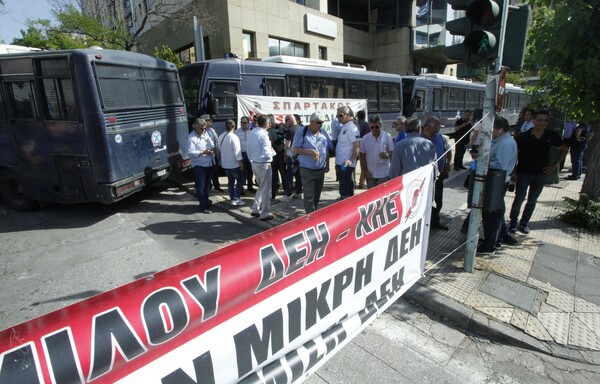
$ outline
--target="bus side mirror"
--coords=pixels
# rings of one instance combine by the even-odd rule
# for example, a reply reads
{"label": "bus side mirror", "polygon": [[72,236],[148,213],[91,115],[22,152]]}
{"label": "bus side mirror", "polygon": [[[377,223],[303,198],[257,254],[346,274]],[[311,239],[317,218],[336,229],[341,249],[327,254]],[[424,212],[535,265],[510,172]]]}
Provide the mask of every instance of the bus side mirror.
{"label": "bus side mirror", "polygon": [[219,99],[212,99],[211,102],[211,115],[215,115],[218,116],[219,114]]}
{"label": "bus side mirror", "polygon": [[415,96],[413,100],[413,103],[415,110],[423,110],[423,99],[419,96]]}

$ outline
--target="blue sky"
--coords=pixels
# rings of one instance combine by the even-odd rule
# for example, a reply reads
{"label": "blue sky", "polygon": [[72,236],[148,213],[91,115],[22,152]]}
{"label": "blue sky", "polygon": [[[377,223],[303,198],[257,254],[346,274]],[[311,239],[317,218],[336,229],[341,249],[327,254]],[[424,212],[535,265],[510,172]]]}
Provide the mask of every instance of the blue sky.
{"label": "blue sky", "polygon": [[7,44],[11,43],[14,37],[21,37],[20,29],[26,29],[25,20],[29,18],[33,19],[42,18],[51,18],[51,7],[47,0],[4,0],[4,13],[0,15],[0,40]]}

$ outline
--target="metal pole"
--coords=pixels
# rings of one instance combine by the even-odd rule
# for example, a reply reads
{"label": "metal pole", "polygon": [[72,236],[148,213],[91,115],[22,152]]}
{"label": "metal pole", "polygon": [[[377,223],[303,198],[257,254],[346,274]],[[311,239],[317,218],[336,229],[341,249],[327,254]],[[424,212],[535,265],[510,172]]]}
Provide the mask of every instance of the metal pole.
{"label": "metal pole", "polygon": [[493,123],[495,116],[495,102],[497,91],[497,81],[498,77],[495,75],[488,75],[486,87],[483,115],[481,123],[482,127],[479,136],[481,138],[480,143],[474,182],[470,215],[470,219],[468,228],[464,264],[464,270],[468,272],[473,272],[476,250],[478,242],[479,232],[483,209],[486,176],[488,171]]}
{"label": "metal pole", "polygon": [[495,65],[495,74],[499,74],[502,64],[503,54],[505,35],[506,26],[509,9],[509,0],[503,0],[502,15],[500,33],[498,44],[498,56]]}
{"label": "metal pole", "polygon": [[465,251],[464,270],[473,273],[476,252],[479,235],[479,229],[482,217],[484,199],[486,175],[488,171],[491,143],[491,136],[495,114],[496,99],[498,90],[499,73],[502,65],[503,50],[506,24],[509,8],[508,0],[503,0],[500,33],[498,44],[498,52],[493,75],[488,74],[487,79],[484,106],[484,116],[481,123],[482,127],[479,134],[481,138],[473,189],[470,218],[467,235],[467,240]]}
{"label": "metal pole", "polygon": [[202,28],[196,16],[193,16],[195,42],[194,46],[196,54],[196,62],[205,60],[204,54],[203,35]]}

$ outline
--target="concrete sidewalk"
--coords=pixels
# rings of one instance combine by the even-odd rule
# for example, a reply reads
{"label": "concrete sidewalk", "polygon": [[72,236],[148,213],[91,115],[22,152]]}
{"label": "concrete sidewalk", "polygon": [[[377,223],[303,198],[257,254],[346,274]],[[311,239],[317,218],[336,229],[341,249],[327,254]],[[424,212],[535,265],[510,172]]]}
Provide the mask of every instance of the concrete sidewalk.
{"label": "concrete sidewalk", "polygon": [[[477,256],[473,273],[464,272],[463,264],[466,235],[460,233],[460,227],[467,213],[467,190],[462,186],[467,173],[453,171],[445,184],[442,221],[451,228],[447,231],[431,229],[425,274],[404,296],[464,328],[492,339],[578,361],[600,364],[600,237],[588,231],[573,227],[557,219],[565,196],[577,198],[582,181],[565,181],[563,173],[559,184],[546,186],[539,199],[533,216],[529,224],[531,231],[528,235],[516,233],[519,243],[514,246],[504,246],[493,255]],[[211,197],[220,209],[226,210],[253,225],[267,229],[304,215],[302,199],[283,202],[281,191],[271,208],[276,220],[263,222],[250,216],[251,196],[243,197],[247,205],[240,207],[228,205],[226,193],[211,192]],[[334,171],[326,175],[321,207],[335,203],[339,196]],[[507,193],[506,206],[509,211],[515,193]],[[227,185],[222,178],[222,188]],[[357,188],[356,193],[365,191]]]}

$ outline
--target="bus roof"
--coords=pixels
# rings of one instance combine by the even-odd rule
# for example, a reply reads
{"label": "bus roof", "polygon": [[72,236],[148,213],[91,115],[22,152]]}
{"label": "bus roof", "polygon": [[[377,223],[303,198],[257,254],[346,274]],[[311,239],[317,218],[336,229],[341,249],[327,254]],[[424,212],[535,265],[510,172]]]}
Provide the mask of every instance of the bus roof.
{"label": "bus roof", "polygon": [[[212,65],[216,64],[224,66],[239,66],[240,73],[263,73],[267,74],[270,72],[274,74],[285,72],[285,68],[297,70],[307,73],[317,73],[322,72],[333,78],[346,78],[350,75],[360,78],[364,78],[370,75],[375,75],[382,80],[386,78],[396,81],[400,80],[400,75],[374,71],[347,66],[347,64],[331,63],[331,65],[319,65],[316,60],[312,59],[315,63],[310,63],[301,61],[291,62],[285,60],[281,61],[277,59],[255,60],[244,60],[232,58],[217,59],[209,60],[188,64],[181,69],[183,69],[200,65]],[[322,59],[318,61],[324,62]]]}

